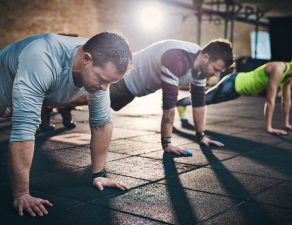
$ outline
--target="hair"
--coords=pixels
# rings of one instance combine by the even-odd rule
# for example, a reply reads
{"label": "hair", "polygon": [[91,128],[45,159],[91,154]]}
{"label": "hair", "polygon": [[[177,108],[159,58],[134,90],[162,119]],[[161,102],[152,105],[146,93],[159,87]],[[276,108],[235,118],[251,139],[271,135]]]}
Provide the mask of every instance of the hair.
{"label": "hair", "polygon": [[103,67],[105,63],[109,62],[113,62],[116,66],[119,72],[123,72],[123,73],[127,71],[128,67],[132,60],[132,54],[129,46],[125,38],[115,33],[104,32],[94,36],[87,41],[83,46],[83,50],[91,54],[93,59],[93,65]]}
{"label": "hair", "polygon": [[211,61],[215,61],[219,59],[222,59],[225,64],[225,67],[228,68],[234,63],[234,56],[231,43],[228,40],[224,39],[215,39],[210,42],[205,46],[203,47],[202,52],[203,53],[207,53],[209,56]]}

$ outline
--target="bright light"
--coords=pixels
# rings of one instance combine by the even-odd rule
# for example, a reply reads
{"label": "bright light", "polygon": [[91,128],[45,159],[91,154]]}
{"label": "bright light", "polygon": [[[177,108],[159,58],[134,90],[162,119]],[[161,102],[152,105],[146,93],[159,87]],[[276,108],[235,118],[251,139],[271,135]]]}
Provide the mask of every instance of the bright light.
{"label": "bright light", "polygon": [[162,24],[163,20],[163,13],[162,11],[157,4],[153,4],[151,5],[150,5],[142,7],[139,13],[139,20],[140,26],[142,26],[150,30],[154,30],[160,28]]}

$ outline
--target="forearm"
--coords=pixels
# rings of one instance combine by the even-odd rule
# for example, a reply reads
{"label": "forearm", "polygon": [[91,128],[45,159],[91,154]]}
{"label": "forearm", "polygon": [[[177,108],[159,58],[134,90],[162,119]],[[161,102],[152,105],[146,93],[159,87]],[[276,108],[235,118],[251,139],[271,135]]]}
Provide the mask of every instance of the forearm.
{"label": "forearm", "polygon": [[286,127],[290,126],[289,119],[290,119],[291,101],[291,83],[292,81],[290,81],[290,83],[285,84],[282,90],[282,112],[284,127]]}
{"label": "forearm", "polygon": [[269,102],[269,101],[265,103],[264,115],[265,121],[265,127],[267,130],[272,128],[272,119],[275,105],[274,102]]}
{"label": "forearm", "polygon": [[161,137],[171,137],[172,135],[173,124],[175,113],[175,108],[172,108],[168,110],[163,110],[163,114],[161,124]]}
{"label": "forearm", "polygon": [[34,142],[32,141],[23,141],[21,142],[11,142],[10,145],[10,165],[11,181],[12,189],[14,197],[15,198],[22,196],[29,193],[29,175],[32,161],[34,152]]}
{"label": "forearm", "polygon": [[195,126],[196,133],[197,132],[201,132],[205,131],[205,123],[206,111],[206,107],[204,106],[200,107],[193,107],[193,118]]}
{"label": "forearm", "polygon": [[282,104],[282,112],[284,124],[284,126],[289,125],[290,113],[291,105],[291,101],[283,103]]}
{"label": "forearm", "polygon": [[98,126],[94,128],[91,128],[91,151],[92,173],[95,173],[101,171],[105,166],[106,159],[107,157],[108,149],[112,135],[112,131],[113,127],[112,122],[99,126]]}

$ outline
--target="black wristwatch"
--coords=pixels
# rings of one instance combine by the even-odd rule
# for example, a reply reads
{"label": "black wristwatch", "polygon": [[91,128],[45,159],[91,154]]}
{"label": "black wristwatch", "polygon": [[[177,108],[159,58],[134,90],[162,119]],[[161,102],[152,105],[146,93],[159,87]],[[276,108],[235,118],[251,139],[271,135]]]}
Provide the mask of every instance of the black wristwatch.
{"label": "black wristwatch", "polygon": [[92,182],[95,178],[100,177],[106,177],[106,173],[105,169],[102,169],[102,170],[96,173],[93,173],[92,176]]}
{"label": "black wristwatch", "polygon": [[161,137],[161,144],[163,149],[167,148],[171,143],[171,137]]}
{"label": "black wristwatch", "polygon": [[203,132],[196,132],[196,137],[198,142],[200,142],[205,136],[204,130]]}

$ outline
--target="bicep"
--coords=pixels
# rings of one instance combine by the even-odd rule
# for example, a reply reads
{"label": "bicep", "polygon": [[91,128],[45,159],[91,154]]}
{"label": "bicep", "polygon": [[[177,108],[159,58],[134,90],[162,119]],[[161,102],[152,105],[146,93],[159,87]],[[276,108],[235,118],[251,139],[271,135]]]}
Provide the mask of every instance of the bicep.
{"label": "bicep", "polygon": [[17,72],[15,78],[13,86],[12,95],[12,107],[13,111],[12,116],[12,125],[11,140],[33,140],[36,128],[40,122],[40,114],[42,103],[45,97],[45,95],[52,82],[52,74],[50,68],[48,68],[47,64],[43,62],[41,58],[33,60],[29,60],[29,57],[23,57],[19,59],[19,64]]}

